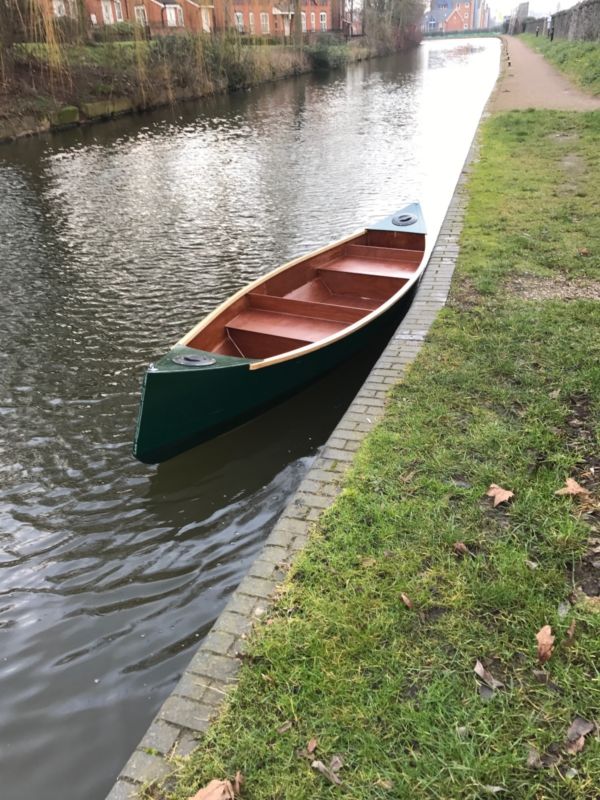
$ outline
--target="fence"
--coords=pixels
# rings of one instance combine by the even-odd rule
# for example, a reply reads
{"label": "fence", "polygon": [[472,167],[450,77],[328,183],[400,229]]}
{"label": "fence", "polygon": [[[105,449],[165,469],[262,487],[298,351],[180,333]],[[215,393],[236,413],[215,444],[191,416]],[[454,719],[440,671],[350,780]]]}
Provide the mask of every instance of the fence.
{"label": "fence", "polygon": [[[554,27],[554,37],[558,39],[593,41],[600,41],[600,0],[585,0],[571,8],[552,15],[552,20]],[[547,35],[547,18],[542,18],[534,20],[528,20],[525,24],[525,32],[534,33],[539,25],[539,35]]]}

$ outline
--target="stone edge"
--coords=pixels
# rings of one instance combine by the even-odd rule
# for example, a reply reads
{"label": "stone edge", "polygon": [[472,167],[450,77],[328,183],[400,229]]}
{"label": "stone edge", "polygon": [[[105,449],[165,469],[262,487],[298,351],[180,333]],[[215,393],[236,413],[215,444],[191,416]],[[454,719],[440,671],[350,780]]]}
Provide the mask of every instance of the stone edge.
{"label": "stone edge", "polygon": [[195,654],[170,696],[165,701],[136,749],[122,770],[106,800],[133,800],[143,786],[165,780],[173,771],[172,758],[189,755],[218,712],[236,680],[247,638],[255,621],[265,615],[277,587],[297,554],[307,544],[311,530],[324,510],[332,504],[342,488],[342,479],[364,438],[382,417],[389,391],[405,374],[410,364],[414,361],[437,314],[445,306],[459,253],[459,241],[466,204],[465,186],[471,164],[477,158],[478,148],[476,133],[455,188],[436,242],[411,307],[355,398],[352,402],[276,523],[261,551]]}

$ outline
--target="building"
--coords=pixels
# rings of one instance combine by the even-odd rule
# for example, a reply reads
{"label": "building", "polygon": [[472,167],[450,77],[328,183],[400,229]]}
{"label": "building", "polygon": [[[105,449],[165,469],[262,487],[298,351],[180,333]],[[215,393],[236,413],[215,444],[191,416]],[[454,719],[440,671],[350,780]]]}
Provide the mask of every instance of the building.
{"label": "building", "polygon": [[[226,6],[221,6],[216,15],[216,29],[223,29],[232,23],[241,34],[287,38],[293,35],[294,21],[294,3],[289,0],[270,2],[266,0],[231,0],[230,6],[232,17],[228,21]],[[332,0],[301,0],[302,32],[325,32],[333,29]]]}
{"label": "building", "polygon": [[474,2],[467,0],[460,0],[453,7],[445,22],[444,32],[456,32],[473,29]]}

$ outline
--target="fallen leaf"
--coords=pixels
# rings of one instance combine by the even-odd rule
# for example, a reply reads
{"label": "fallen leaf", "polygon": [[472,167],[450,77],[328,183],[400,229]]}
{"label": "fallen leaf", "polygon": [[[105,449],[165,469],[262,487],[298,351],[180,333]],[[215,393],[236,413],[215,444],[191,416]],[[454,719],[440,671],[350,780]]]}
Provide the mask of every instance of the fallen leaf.
{"label": "fallen leaf", "polygon": [[535,747],[530,745],[529,747],[527,761],[527,767],[531,769],[539,769],[543,767],[543,765],[539,751]]}
{"label": "fallen leaf", "polygon": [[560,389],[556,389],[549,393],[549,397],[552,399],[557,399],[560,395]]}
{"label": "fallen leaf", "polygon": [[525,560],[525,563],[531,571],[538,569],[539,565],[539,564],[533,561],[529,560]]}
{"label": "fallen leaf", "polygon": [[471,555],[471,553],[463,542],[459,541],[454,543],[453,548],[456,554],[461,555]]}
{"label": "fallen leaf", "polygon": [[573,768],[569,768],[565,773],[565,778],[570,779],[572,779],[578,775],[578,771],[577,770]]}
{"label": "fallen leaf", "polygon": [[245,781],[243,774],[239,771],[237,771],[235,777],[233,787],[235,797],[236,796],[240,796],[242,787]]}
{"label": "fallen leaf", "polygon": [[337,775],[336,772],[327,767],[322,761],[316,760],[311,763],[311,767],[322,774],[327,780],[336,785],[341,785],[341,781]]}
{"label": "fallen leaf", "polygon": [[340,755],[334,755],[331,760],[329,767],[333,772],[337,774],[343,765],[343,761]]}
{"label": "fallen leaf", "polygon": [[487,702],[494,696],[494,692],[491,688],[484,684],[479,684],[479,692],[481,699]]}
{"label": "fallen leaf", "polygon": [[213,779],[208,785],[201,789],[194,796],[189,798],[189,800],[235,800],[235,796],[233,786],[229,780],[221,780]]}
{"label": "fallen leaf", "polygon": [[293,725],[292,721],[289,720],[285,722],[277,729],[277,734],[282,734],[286,732],[291,729]]}
{"label": "fallen leaf", "polygon": [[538,643],[538,661],[542,664],[549,660],[553,651],[555,638],[549,625],[545,625],[540,629],[536,635],[536,639]]}
{"label": "fallen leaf", "polygon": [[381,778],[376,781],[375,781],[374,785],[385,789],[390,790],[393,788],[393,783],[391,780],[385,779],[381,779]]}
{"label": "fallen leaf", "polygon": [[571,608],[570,603],[566,601],[562,601],[559,605],[557,611],[559,618],[563,618],[567,616]]}
{"label": "fallen leaf", "polygon": [[589,249],[585,247],[583,247],[578,249],[578,253],[580,256],[587,257],[589,254]]}
{"label": "fallen leaf", "polygon": [[556,491],[555,490],[555,495],[563,496],[566,495],[572,496],[581,495],[590,495],[589,491],[583,487],[572,478],[567,478],[565,482],[565,487]]}
{"label": "fallen leaf", "polygon": [[318,740],[317,739],[313,737],[308,743],[306,749],[307,754],[312,754],[316,749],[318,744]]}
{"label": "fallen leaf", "polygon": [[494,795],[503,792],[507,790],[503,787],[499,786],[487,785],[483,785],[482,788],[487,792]]}
{"label": "fallen leaf", "polygon": [[486,494],[488,496],[493,498],[493,508],[497,507],[499,504],[507,502],[514,497],[514,492],[507,490],[496,484],[491,484]]}
{"label": "fallen leaf", "polygon": [[566,747],[566,752],[570,754],[575,754],[579,752],[584,748],[585,744],[585,737],[586,736],[582,735],[573,741],[568,743]]}
{"label": "fallen leaf", "polygon": [[567,628],[565,643],[567,645],[573,643],[576,626],[576,620],[572,620],[572,621],[568,629]]}
{"label": "fallen leaf", "polygon": [[374,566],[377,562],[375,558],[371,557],[365,557],[361,559],[361,564],[364,568],[368,568]]}
{"label": "fallen leaf", "polygon": [[412,609],[413,607],[413,603],[409,597],[404,593],[401,593],[401,598],[404,604],[408,609]]}
{"label": "fallen leaf", "polygon": [[477,660],[474,669],[475,674],[488,686],[493,690],[504,687],[503,683],[495,679],[489,671],[485,669],[485,668],[479,660]]}
{"label": "fallen leaf", "polygon": [[577,716],[567,731],[567,742],[573,742],[583,736],[585,736],[593,731],[595,727],[594,723],[588,721],[581,717]]}

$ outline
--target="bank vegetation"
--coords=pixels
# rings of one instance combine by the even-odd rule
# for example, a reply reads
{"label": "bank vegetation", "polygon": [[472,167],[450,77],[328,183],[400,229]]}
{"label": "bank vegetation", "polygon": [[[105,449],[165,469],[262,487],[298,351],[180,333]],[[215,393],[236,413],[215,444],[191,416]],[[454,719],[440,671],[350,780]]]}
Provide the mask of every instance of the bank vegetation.
{"label": "bank vegetation", "polygon": [[[413,45],[419,40],[417,23],[421,6],[414,0],[371,0],[364,10],[365,36],[347,39],[337,32],[293,35],[288,39],[245,35],[232,28],[219,33],[205,34],[181,33],[148,38],[145,28],[129,23],[92,28],[75,19],[54,17],[50,5],[24,0],[0,0],[0,141],[30,133],[159,106],[224,91],[232,91],[316,69],[329,69]],[[85,19],[84,4],[80,1],[79,21]]]}

